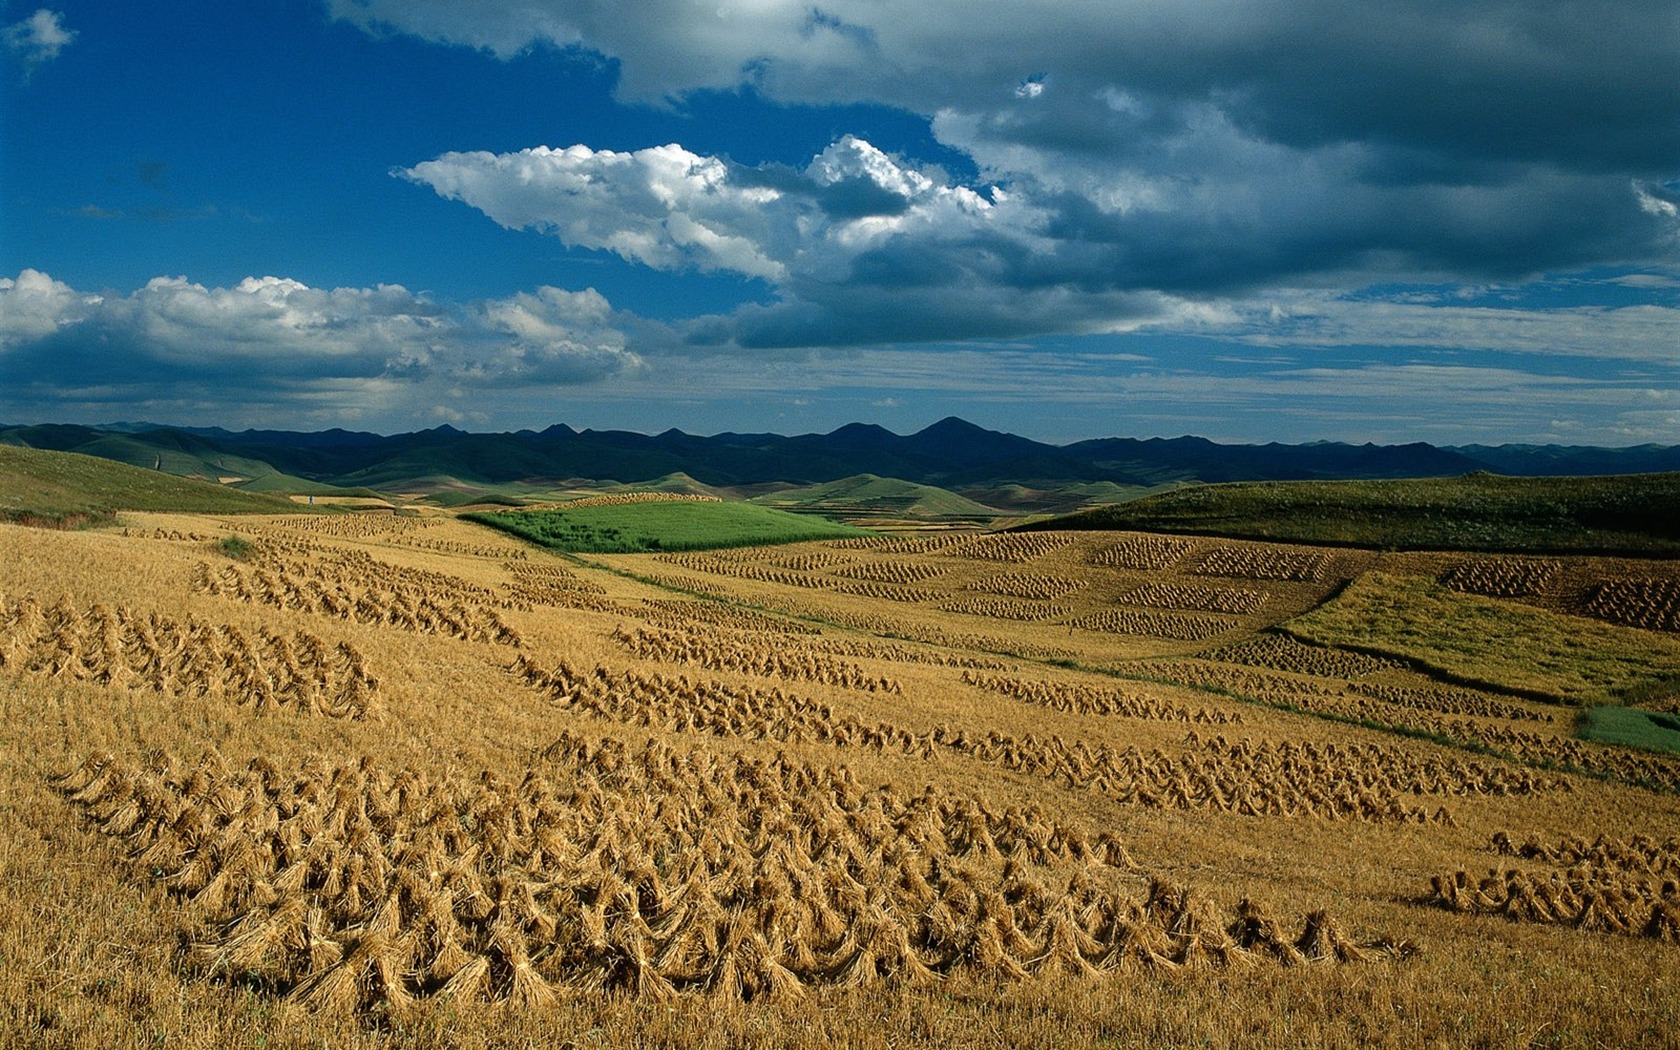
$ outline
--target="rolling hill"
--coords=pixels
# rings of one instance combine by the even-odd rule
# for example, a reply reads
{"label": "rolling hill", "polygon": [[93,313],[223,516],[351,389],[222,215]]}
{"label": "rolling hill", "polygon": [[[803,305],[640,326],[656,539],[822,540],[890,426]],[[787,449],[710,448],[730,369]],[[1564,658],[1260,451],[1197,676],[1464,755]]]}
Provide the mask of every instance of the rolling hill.
{"label": "rolling hill", "polygon": [[1027,530],[1142,530],[1396,549],[1482,550],[1516,552],[1581,552],[1671,556],[1680,553],[1680,473],[1576,478],[1513,478],[1477,472],[1460,478],[1321,482],[1278,482],[1197,486],[1024,526]]}
{"label": "rolling hill", "polygon": [[[1132,497],[1147,490],[1194,483],[1454,477],[1485,470],[1518,477],[1680,471],[1680,448],[1603,449],[1559,446],[1437,447],[1421,443],[1386,446],[1333,443],[1234,445],[1197,438],[1106,438],[1058,446],[994,431],[951,417],[908,436],[858,422],[824,434],[689,434],[673,429],[654,435],[623,431],[575,430],[562,424],[510,433],[475,434],[448,427],[391,436],[337,430],[309,433],[161,427],[129,422],[101,427],[58,425],[0,427],[0,444],[82,453],[173,473],[275,491],[323,493],[319,486],[424,498],[443,503],[553,498],[564,490],[597,489],[614,484],[641,487],[680,475],[699,488],[743,497],[772,495],[773,490],[849,484],[861,475],[944,490],[975,505],[1015,514],[1055,511]],[[907,499],[930,515],[982,513],[946,497]],[[878,492],[862,496],[873,501],[897,499]],[[809,499],[832,499],[844,488]]]}
{"label": "rolling hill", "polygon": [[283,497],[248,492],[87,455],[22,448],[0,445],[0,521],[66,526],[107,520],[118,510],[179,511],[197,513],[275,513],[298,509]]}
{"label": "rolling hill", "polygon": [[820,484],[786,489],[753,498],[752,503],[795,512],[818,513],[850,520],[875,519],[896,519],[970,521],[988,521],[1006,513],[945,489],[871,474],[861,475]]}

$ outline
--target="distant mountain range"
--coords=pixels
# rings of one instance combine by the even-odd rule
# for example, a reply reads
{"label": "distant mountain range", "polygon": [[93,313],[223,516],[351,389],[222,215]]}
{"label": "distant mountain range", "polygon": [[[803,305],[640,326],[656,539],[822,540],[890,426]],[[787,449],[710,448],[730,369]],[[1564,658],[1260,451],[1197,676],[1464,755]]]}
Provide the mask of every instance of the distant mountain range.
{"label": "distant mountain range", "polygon": [[1680,471],[1680,448],[1649,445],[1627,448],[1513,445],[1448,447],[1333,443],[1230,445],[1195,437],[1160,439],[1105,438],[1058,446],[988,430],[952,416],[908,436],[871,424],[849,424],[827,434],[688,434],[674,429],[655,435],[621,431],[575,430],[564,425],[507,433],[468,433],[449,426],[390,436],[340,430],[305,432],[169,427],[141,424],[0,426],[0,443],[92,455],[251,489],[300,492],[350,489],[463,501],[484,496],[516,496],[597,484],[666,483],[680,475],[699,487],[765,493],[871,475],[954,491],[991,506],[1058,503],[1049,493],[1090,490],[1095,485],[1121,493],[1192,482],[1457,476],[1478,471],[1519,476],[1596,475]]}

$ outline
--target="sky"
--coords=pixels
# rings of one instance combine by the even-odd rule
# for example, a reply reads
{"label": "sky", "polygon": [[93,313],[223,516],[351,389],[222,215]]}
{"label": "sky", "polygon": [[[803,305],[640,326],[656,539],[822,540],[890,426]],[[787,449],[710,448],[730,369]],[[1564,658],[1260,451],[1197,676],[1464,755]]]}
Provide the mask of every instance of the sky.
{"label": "sky", "polygon": [[1045,441],[1194,434],[1228,442],[1680,444],[1680,5],[1670,0],[920,0],[637,0],[150,0],[0,0],[0,423],[147,421],[180,425],[401,432],[447,424],[476,432],[548,427],[807,434],[859,420],[908,434],[948,415]]}

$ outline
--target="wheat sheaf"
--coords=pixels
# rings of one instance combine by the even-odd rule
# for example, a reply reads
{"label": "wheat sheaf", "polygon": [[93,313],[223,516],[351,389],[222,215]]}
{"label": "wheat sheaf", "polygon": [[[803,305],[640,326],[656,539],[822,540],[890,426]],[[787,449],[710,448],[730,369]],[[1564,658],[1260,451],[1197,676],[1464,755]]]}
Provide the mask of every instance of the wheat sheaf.
{"label": "wheat sheaf", "polygon": [[566,735],[516,779],[385,771],[369,759],[284,770],[261,758],[237,769],[211,757],[187,769],[96,753],[54,784],[104,832],[124,840],[136,874],[189,901],[203,923],[192,953],[204,971],[248,978],[311,1010],[402,1015],[427,1002],[485,1002],[540,1009],[566,988],[614,991],[641,997],[704,996],[724,1005],[796,999],[827,986],[904,986],[972,977],[1023,980],[1068,973],[1099,981],[1133,969],[1355,961],[1410,956],[1416,947],[1391,937],[1357,941],[1322,911],[1309,914],[1295,935],[1247,900],[1231,915],[1187,889],[1144,877],[1118,840],[972,796],[861,785],[847,768],[815,767],[788,759],[730,756]]}

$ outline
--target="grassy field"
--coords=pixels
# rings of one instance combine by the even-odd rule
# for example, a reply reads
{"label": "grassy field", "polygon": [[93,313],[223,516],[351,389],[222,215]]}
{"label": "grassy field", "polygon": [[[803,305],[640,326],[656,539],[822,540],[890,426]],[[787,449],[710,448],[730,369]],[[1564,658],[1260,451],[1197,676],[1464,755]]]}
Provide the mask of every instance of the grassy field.
{"label": "grassy field", "polygon": [[608,505],[485,513],[468,515],[473,520],[558,550],[579,553],[630,553],[646,551],[683,551],[776,544],[866,535],[867,531],[814,517],[744,503],[704,500],[653,501]]}
{"label": "grassy field", "polygon": [[1515,478],[1476,474],[1457,478],[1380,481],[1273,482],[1195,486],[1029,526],[1040,529],[1132,529],[1239,537],[1288,542],[1343,544],[1369,548],[1525,552],[1557,552],[1680,555],[1680,474],[1662,474],[1593,478]]}
{"label": "grassy field", "polygon": [[987,521],[1000,516],[1002,512],[941,488],[867,474],[821,484],[782,490],[755,498],[752,502],[766,507],[855,519],[885,518],[892,519]]}
{"label": "grassy field", "polygon": [[1592,707],[1586,712],[1580,734],[1585,739],[1654,751],[1680,753],[1680,717],[1665,714],[1609,705]]}
{"label": "grassy field", "polygon": [[[1436,591],[1402,575],[1425,556],[1115,532],[863,536],[721,550],[562,557],[503,532],[441,513],[267,516],[132,512],[119,530],[0,527],[0,1046],[249,1048],[734,1047],[812,1048],[1409,1047],[1670,1046],[1680,1020],[1680,825],[1680,756],[1575,738],[1575,712],[1376,655],[1369,643],[1407,628],[1445,654],[1452,626],[1495,633],[1514,666],[1552,646],[1564,628],[1624,651],[1621,662],[1547,669],[1548,688],[1616,693],[1644,683],[1680,651],[1680,631],[1596,635],[1603,622]],[[1632,616],[1680,587],[1680,565],[1560,558],[1556,581],[1596,572],[1639,581],[1614,612]],[[1350,635],[1346,645],[1306,644],[1277,631],[1322,607]],[[628,503],[606,496],[571,513],[728,505]]]}
{"label": "grassy field", "polygon": [[85,455],[45,451],[0,445],[0,521],[66,525],[109,522],[118,510],[181,511],[195,513],[276,513],[292,505],[282,498],[246,492]]}
{"label": "grassy field", "polygon": [[1602,702],[1626,692],[1648,692],[1654,682],[1680,683],[1680,649],[1662,635],[1452,591],[1427,578],[1368,574],[1355,581],[1337,599],[1284,625],[1287,632],[1320,645],[1354,648],[1413,660],[1458,679],[1572,703]]}

